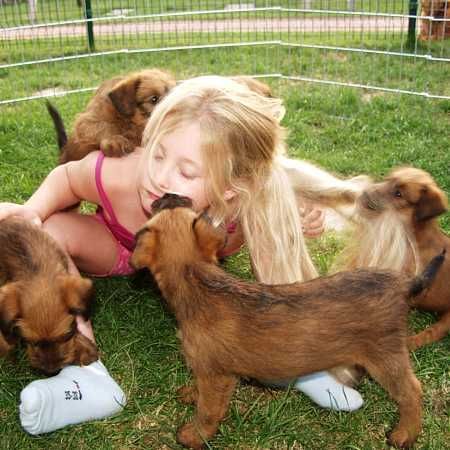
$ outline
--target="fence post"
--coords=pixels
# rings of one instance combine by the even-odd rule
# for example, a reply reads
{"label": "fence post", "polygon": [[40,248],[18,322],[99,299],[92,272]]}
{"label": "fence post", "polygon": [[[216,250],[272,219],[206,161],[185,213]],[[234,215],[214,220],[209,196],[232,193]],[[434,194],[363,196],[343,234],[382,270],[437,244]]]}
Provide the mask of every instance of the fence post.
{"label": "fence post", "polygon": [[93,28],[92,13],[91,0],[84,0],[85,12],[85,18],[87,19],[86,26],[87,26],[88,44],[90,52],[94,52],[95,50],[94,35]]}
{"label": "fence post", "polygon": [[[37,0],[28,0],[29,14],[29,19],[32,25],[33,24],[34,25],[36,21],[37,2]],[[2,4],[0,1],[0,5]]]}
{"label": "fence post", "polygon": [[409,17],[410,15],[408,22],[408,34],[407,45],[410,49],[415,47],[416,35],[416,30],[417,14],[418,4],[417,0],[410,0],[409,5]]}

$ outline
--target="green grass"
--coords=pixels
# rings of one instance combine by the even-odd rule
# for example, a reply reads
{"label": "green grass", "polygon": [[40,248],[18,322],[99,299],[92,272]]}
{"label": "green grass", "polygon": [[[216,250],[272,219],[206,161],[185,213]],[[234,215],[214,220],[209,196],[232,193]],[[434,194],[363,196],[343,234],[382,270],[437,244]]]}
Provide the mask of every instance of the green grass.
{"label": "green grass", "polygon": [[[113,10],[131,10],[127,15],[132,16],[152,14],[171,14],[178,12],[222,10],[227,4],[252,3],[258,8],[270,7],[297,8],[307,9],[301,2],[293,0],[280,0],[275,2],[264,0],[242,1],[237,0],[223,1],[199,0],[161,0],[157,1],[145,0],[91,0],[92,18],[106,17]],[[83,9],[77,6],[76,0],[43,0],[38,2],[36,19],[36,23],[50,23],[73,20],[79,20],[83,18]],[[408,14],[409,0],[355,0],[355,11],[397,14]],[[17,2],[0,6],[0,27],[11,27],[30,24],[27,2]],[[246,17],[269,17],[272,13],[268,11],[262,12],[253,12],[218,13],[205,15],[191,14],[189,18],[205,18],[214,19]],[[331,11],[347,11],[347,0],[312,0],[310,9],[320,11],[326,10]],[[321,15],[317,13],[309,13],[308,16],[315,15]],[[163,18],[170,20],[170,15]]]}
{"label": "green grass", "polygon": [[[42,89],[71,90],[96,87],[104,79],[144,67],[161,66],[169,69],[181,79],[200,73],[213,73],[230,74],[243,73],[256,74],[278,73],[327,81],[348,82],[385,88],[429,93],[435,95],[450,95],[450,84],[442,81],[450,78],[450,64],[407,55],[400,56],[363,52],[369,51],[408,52],[405,46],[406,34],[393,34],[325,33],[313,34],[291,33],[281,34],[261,33],[222,33],[212,36],[199,33],[159,35],[126,35],[119,46],[139,53],[118,53],[110,55],[101,55],[40,64],[23,65],[0,70],[0,100],[9,100],[38,95]],[[37,41],[15,41],[0,51],[0,64],[10,64],[54,58],[61,55],[74,56],[86,54],[86,43],[83,39],[65,38],[60,41],[42,39]],[[256,41],[281,39],[285,45],[268,45],[237,47],[189,49],[155,52],[147,52],[146,48],[156,49],[189,45],[220,44],[235,44]],[[450,40],[442,42],[419,44],[415,54],[431,54],[437,57],[450,55]],[[119,35],[114,38],[103,37],[96,40],[97,52],[117,51]],[[326,47],[362,49],[361,53],[343,50],[309,48],[306,46],[319,43]],[[191,64],[191,60],[198,61],[196,65]]]}
{"label": "green grass", "polygon": [[[39,376],[30,369],[22,352],[18,350],[16,362],[0,360],[0,449],[44,449],[178,449],[173,435],[177,427],[193,414],[193,409],[177,403],[174,392],[190,378],[180,353],[173,318],[162,306],[160,296],[145,278],[95,279],[97,302],[94,317],[94,327],[105,365],[127,394],[129,401],[123,412],[114,418],[79,425],[36,438],[26,435],[20,427],[17,407],[21,389]],[[432,101],[419,97],[314,85],[305,83],[271,80],[274,91],[285,99],[287,114],[283,123],[289,130],[289,147],[291,155],[312,161],[335,173],[348,176],[364,173],[380,178],[396,165],[411,164],[430,171],[444,190],[450,193],[450,137],[450,100]],[[210,445],[213,449],[366,449],[383,448],[385,434],[398,419],[396,406],[375,382],[366,378],[359,388],[366,402],[361,410],[351,414],[331,412],[320,409],[299,393],[263,389],[247,384],[241,384],[232,400],[229,413]],[[55,164],[57,154],[54,133],[42,99],[1,107],[0,126],[0,200],[21,202],[27,199]],[[448,336],[443,340],[411,354],[415,369],[424,389],[424,429],[415,448],[430,450],[444,450],[450,441],[450,395],[449,352],[450,340]],[[228,59],[225,54],[191,54],[190,59],[173,61],[169,55],[157,65],[183,68],[184,76],[224,67],[228,60],[227,73],[258,70],[270,72],[281,58],[273,62],[272,53],[266,51],[233,53],[236,59]],[[90,84],[133,66],[134,60],[116,58],[107,65],[100,59],[71,66],[64,76],[52,73],[63,87],[76,82]],[[310,243],[314,259],[322,274],[326,273],[342,244],[339,235],[330,234]],[[83,109],[90,95],[80,94],[53,99],[69,129],[76,113]],[[251,277],[248,256],[244,251],[226,262],[226,269],[238,276]],[[431,314],[413,312],[410,321],[411,329],[417,331],[435,321]],[[442,75],[424,67],[422,72],[415,73],[438,85]],[[27,81],[38,83],[45,75],[30,68],[27,72]],[[9,74],[0,85],[3,96],[14,84],[15,78]],[[290,53],[292,68],[302,63],[298,54]],[[450,233],[450,214],[440,221],[445,230]],[[347,60],[348,71],[356,71],[355,62]]]}

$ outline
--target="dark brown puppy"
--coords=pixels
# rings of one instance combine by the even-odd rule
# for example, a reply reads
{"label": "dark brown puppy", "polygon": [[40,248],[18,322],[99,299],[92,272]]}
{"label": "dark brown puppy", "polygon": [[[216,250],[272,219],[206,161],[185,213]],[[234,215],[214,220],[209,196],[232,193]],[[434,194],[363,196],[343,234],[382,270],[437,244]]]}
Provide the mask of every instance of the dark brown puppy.
{"label": "dark brown puppy", "polygon": [[19,218],[9,218],[0,222],[0,274],[2,285],[0,289],[0,355],[4,356],[15,346],[20,338],[25,344],[27,353],[31,366],[41,370],[48,374],[53,374],[68,364],[87,365],[98,359],[97,347],[92,342],[77,331],[76,316],[88,317],[92,295],[92,281],[78,276],[69,275],[67,258],[50,236],[38,227]]}
{"label": "dark brown puppy", "polygon": [[[441,19],[450,20],[450,2],[447,0],[421,0],[421,15],[419,39],[422,40],[441,40],[450,37],[450,21],[438,20]],[[434,20],[426,18],[431,16]]]}
{"label": "dark brown puppy", "polygon": [[412,371],[406,341],[407,300],[429,283],[442,261],[442,256],[434,260],[426,278],[412,278],[390,271],[361,270],[341,273],[307,282],[275,286],[246,282],[231,276],[217,266],[217,253],[224,245],[224,235],[188,207],[189,201],[166,195],[152,205],[156,213],[137,235],[137,246],[131,260],[136,268],[147,267],[153,274],[165,299],[175,315],[181,332],[184,355],[195,379],[195,387],[181,390],[184,401],[196,403],[197,411],[194,420],[178,429],[177,439],[183,446],[198,449],[215,434],[227,411],[229,402],[239,377],[254,378],[263,381],[287,379],[341,365],[359,365],[365,368],[389,393],[399,406],[400,420],[389,440],[398,447],[407,447],[415,441],[421,429],[421,385]]}
{"label": "dark brown puppy", "polygon": [[131,152],[140,145],[144,128],[155,106],[175,85],[175,80],[171,74],[165,71],[157,69],[149,69],[108,80],[102,83],[88,104],[86,110],[78,115],[75,122],[72,134],[68,140],[66,134],[62,120],[58,112],[51,104],[47,103],[47,107],[54,122],[57,133],[58,143],[61,152],[60,163],[81,159],[92,151],[101,149],[106,156],[118,157]]}
{"label": "dark brown puppy", "polygon": [[[390,227],[399,231],[396,241],[395,259],[391,259],[390,265],[411,274],[425,266],[431,257],[443,249],[450,253],[450,238],[442,232],[436,218],[447,210],[448,204],[446,195],[437,185],[429,173],[415,168],[400,168],[393,171],[383,182],[375,184],[366,190],[360,198],[358,212],[361,217],[360,232],[365,238],[367,249],[360,246],[353,250],[353,255],[358,254],[358,258],[350,258],[345,267],[368,266],[364,254],[379,246],[379,261],[375,260],[371,263],[376,266],[383,265],[386,255],[385,249],[392,250],[393,244],[385,230]],[[414,306],[419,309],[437,313],[439,318],[437,322],[420,333],[409,338],[408,345],[412,349],[434,342],[446,336],[450,329],[450,261],[447,259],[431,287],[415,299]],[[367,242],[369,236],[376,236],[377,242]],[[368,232],[369,227],[374,227],[373,231]]]}

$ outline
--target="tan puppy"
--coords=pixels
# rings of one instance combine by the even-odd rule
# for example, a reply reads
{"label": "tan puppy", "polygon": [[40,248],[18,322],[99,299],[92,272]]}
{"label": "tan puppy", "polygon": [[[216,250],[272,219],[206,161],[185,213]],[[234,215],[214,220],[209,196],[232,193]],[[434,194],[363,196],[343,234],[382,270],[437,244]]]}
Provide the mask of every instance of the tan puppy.
{"label": "tan puppy", "polygon": [[274,286],[243,281],[224,272],[217,264],[217,253],[225,243],[224,234],[189,208],[191,200],[167,194],[153,204],[154,216],[137,235],[137,246],[131,261],[136,268],[146,267],[152,272],[165,299],[175,315],[181,332],[183,352],[188,366],[192,369],[196,385],[192,388],[182,388],[182,400],[197,404],[196,418],[178,429],[177,439],[183,446],[198,449],[215,434],[228,409],[229,403],[239,377],[252,378],[260,380],[287,379],[348,363],[362,366],[386,389],[399,406],[400,420],[389,441],[399,447],[407,447],[415,441],[421,428],[421,387],[412,370],[405,338],[409,299],[419,293],[432,279],[442,262],[443,256],[435,258],[422,277],[413,278],[391,271],[359,270],[316,279],[308,282]]}
{"label": "tan puppy", "polygon": [[5,356],[17,343],[20,338],[25,344],[30,365],[52,375],[68,364],[87,365],[98,359],[97,347],[92,342],[77,331],[76,316],[80,315],[88,319],[92,293],[92,284],[90,280],[68,274],[68,259],[50,236],[37,226],[18,218],[9,218],[0,222],[0,275],[3,285],[0,289],[0,355]]}
{"label": "tan puppy", "polygon": [[[421,0],[421,20],[419,38],[421,40],[436,40],[445,39],[446,37],[450,37],[450,2],[447,0]],[[447,21],[426,19],[425,17],[431,17],[434,19],[447,19]]]}
{"label": "tan puppy", "polygon": [[165,71],[157,69],[149,69],[108,80],[102,83],[88,104],[86,110],[78,115],[75,122],[72,134],[68,140],[63,123],[58,111],[48,102],[47,107],[54,122],[57,133],[58,144],[61,151],[60,163],[81,159],[92,151],[101,149],[106,156],[118,157],[130,152],[141,144],[142,134],[148,119],[155,106],[175,85],[175,80],[171,74]]}
{"label": "tan puppy", "polygon": [[271,98],[273,95],[271,89],[268,85],[261,81],[255,78],[248,76],[237,76],[232,78],[233,80],[241,84],[245,85],[251,90],[263,96]]}
{"label": "tan puppy", "polygon": [[[379,267],[396,269],[411,274],[416,273],[424,267],[432,256],[443,249],[450,253],[450,239],[439,227],[437,217],[447,211],[448,203],[446,195],[437,185],[429,173],[415,168],[398,168],[388,175],[385,180],[366,189],[360,198],[357,212],[361,218],[356,237],[352,240],[358,243],[345,256],[344,268],[369,267]],[[437,322],[420,333],[409,338],[409,348],[414,349],[441,339],[447,335],[450,329],[450,261],[447,259],[431,288],[416,298],[413,304],[416,308],[436,313],[439,318]]]}

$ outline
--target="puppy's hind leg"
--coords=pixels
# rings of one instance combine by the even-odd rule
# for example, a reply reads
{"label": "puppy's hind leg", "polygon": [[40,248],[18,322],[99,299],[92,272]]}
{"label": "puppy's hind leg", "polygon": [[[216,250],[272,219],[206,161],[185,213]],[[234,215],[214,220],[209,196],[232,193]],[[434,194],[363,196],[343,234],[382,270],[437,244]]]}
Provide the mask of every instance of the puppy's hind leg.
{"label": "puppy's hind leg", "polygon": [[408,338],[408,346],[410,350],[414,350],[420,347],[437,341],[445,337],[449,333],[450,329],[450,311],[448,311],[444,314],[443,314],[437,322],[416,335],[410,336]]}
{"label": "puppy's hind leg", "polygon": [[398,404],[399,412],[399,422],[390,435],[388,439],[389,443],[398,448],[408,448],[412,446],[421,430],[422,416],[422,389],[419,381],[414,374],[411,365],[408,353],[406,350],[400,354],[382,355],[376,360],[372,360],[366,367],[370,375],[385,388],[393,399]]}
{"label": "puppy's hind leg", "polygon": [[229,402],[235,388],[237,381],[236,377],[220,375],[214,376],[196,375],[196,384],[198,393],[196,414],[192,422],[187,423],[178,429],[177,436],[177,441],[185,447],[196,449],[201,449],[206,441],[213,436],[216,432],[220,422],[224,417],[228,409]]}

